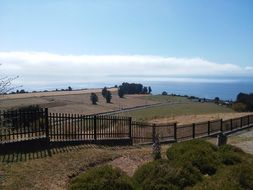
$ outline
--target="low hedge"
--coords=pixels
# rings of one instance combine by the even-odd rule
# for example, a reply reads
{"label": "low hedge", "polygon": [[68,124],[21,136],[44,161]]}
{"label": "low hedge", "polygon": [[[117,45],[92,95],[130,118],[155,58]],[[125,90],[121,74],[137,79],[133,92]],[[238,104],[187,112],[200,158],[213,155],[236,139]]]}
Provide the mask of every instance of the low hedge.
{"label": "low hedge", "polygon": [[119,169],[115,168],[112,168],[112,166],[107,165],[103,166],[102,166],[91,169],[72,180],[69,186],[69,189],[74,190],[133,190],[134,188],[134,184],[131,178],[129,177],[123,172]]}
{"label": "low hedge", "polygon": [[183,188],[188,186],[192,186],[202,179],[200,172],[193,167],[189,165],[180,166],[172,164],[167,160],[158,160],[146,164],[142,166],[135,172],[134,177],[134,178],[139,185],[140,183],[141,189],[146,190],[161,190],[159,189],[165,190],[169,189],[167,190],[173,189],[171,190],[183,189]]}

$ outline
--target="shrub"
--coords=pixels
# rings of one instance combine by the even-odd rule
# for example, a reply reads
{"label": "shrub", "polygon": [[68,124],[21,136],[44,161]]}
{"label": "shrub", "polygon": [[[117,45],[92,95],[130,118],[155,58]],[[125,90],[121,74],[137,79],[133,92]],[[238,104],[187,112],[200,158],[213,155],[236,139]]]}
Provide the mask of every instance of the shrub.
{"label": "shrub", "polygon": [[167,160],[157,160],[152,162],[151,162],[142,166],[135,172],[134,177],[136,181],[141,187],[141,189],[146,190],[158,190],[162,189],[167,190],[173,189],[178,190],[176,189],[181,189],[188,186],[192,186],[201,180],[201,175],[198,170],[197,170],[190,165],[186,165],[182,166],[172,164]]}
{"label": "shrub", "polygon": [[241,162],[241,158],[240,155],[245,153],[240,149],[235,147],[234,147],[230,145],[224,145],[220,147],[218,151],[219,151],[220,159],[223,164],[228,165],[233,165]]}
{"label": "shrub", "polygon": [[218,166],[220,165],[219,160],[219,156],[217,152],[218,148],[210,143],[207,142],[202,140],[193,140],[191,141],[183,142],[181,143],[173,144],[171,148],[168,149],[166,154],[167,154],[168,159],[175,162],[183,164],[191,164],[198,169],[202,174],[206,174],[211,175],[215,173],[217,169]]}
{"label": "shrub", "polygon": [[102,96],[105,98],[106,97],[107,89],[105,86],[102,90]]}
{"label": "shrub", "polygon": [[232,109],[238,112],[243,112],[247,111],[246,106],[247,108],[246,104],[238,102],[232,104]]}
{"label": "shrub", "polygon": [[193,188],[191,189],[196,190],[208,190],[212,189],[223,190],[249,190],[253,189],[253,166],[251,163],[250,165],[246,164],[238,164],[238,165],[230,167],[226,167],[225,169],[220,170],[217,174],[206,180],[198,184]]}
{"label": "shrub", "polygon": [[118,96],[121,98],[123,98],[125,93],[124,92],[123,88],[121,87],[119,87],[118,90]]}
{"label": "shrub", "polygon": [[98,97],[95,93],[91,93],[90,99],[93,105],[96,105],[98,101]]}
{"label": "shrub", "polygon": [[71,181],[69,188],[69,189],[74,190],[104,190],[133,190],[134,188],[134,184],[130,178],[124,173],[119,169],[115,169],[108,165],[104,165],[106,166],[101,166],[87,171],[86,173],[82,174]]}
{"label": "shrub", "polygon": [[110,103],[112,98],[111,92],[109,91],[107,91],[105,96],[107,104],[108,103]]}

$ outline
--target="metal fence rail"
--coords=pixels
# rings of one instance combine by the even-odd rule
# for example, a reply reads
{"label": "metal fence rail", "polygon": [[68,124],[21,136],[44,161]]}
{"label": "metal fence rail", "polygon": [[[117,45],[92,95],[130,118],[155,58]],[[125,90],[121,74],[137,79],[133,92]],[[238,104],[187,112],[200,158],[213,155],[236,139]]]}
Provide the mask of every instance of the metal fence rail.
{"label": "metal fence rail", "polygon": [[205,137],[218,134],[222,132],[234,132],[241,129],[253,127],[253,115],[249,115],[237,118],[226,120],[222,120],[222,119],[197,123],[182,125],[177,125],[177,123],[159,124],[154,124],[134,121],[129,117],[125,117],[105,115],[85,115],[75,114],[49,113],[47,108],[33,111],[21,111],[17,110],[13,111],[0,111],[0,143],[2,144],[14,142],[25,141],[35,139],[45,138],[52,142],[83,141],[94,142],[104,140],[110,140],[115,139],[125,141],[127,138],[131,144],[140,144],[153,143],[156,138],[159,138],[161,142],[172,142],[183,141],[191,139]]}

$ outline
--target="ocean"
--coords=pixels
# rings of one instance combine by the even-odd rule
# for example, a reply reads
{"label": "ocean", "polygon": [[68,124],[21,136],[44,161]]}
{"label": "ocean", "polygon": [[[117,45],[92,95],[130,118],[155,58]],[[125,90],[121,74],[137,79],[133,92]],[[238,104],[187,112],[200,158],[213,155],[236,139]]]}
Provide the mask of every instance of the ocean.
{"label": "ocean", "polygon": [[[173,94],[194,96],[211,99],[218,97],[223,100],[236,100],[237,95],[241,92],[246,93],[253,93],[253,80],[248,80],[224,82],[213,82],[207,81],[209,82],[187,81],[154,81],[150,80],[142,81],[137,81],[139,80],[134,81],[124,80],[129,83],[133,82],[137,83],[141,83],[145,86],[151,86],[152,90],[152,94],[161,94],[164,90],[169,94],[173,93]],[[70,85],[73,89],[94,88],[103,88],[104,86],[111,87],[115,85],[119,85],[124,81],[108,81],[103,83],[99,82],[92,83],[90,82],[63,84],[52,84],[44,86],[40,86],[40,88],[35,88],[35,86],[30,86],[30,88],[24,85],[23,88],[30,91],[37,90],[55,90],[56,88],[60,89],[62,88],[66,89]]]}
{"label": "ocean", "polygon": [[171,93],[180,95],[184,95],[195,96],[203,98],[208,98],[212,99],[216,97],[219,97],[220,99],[227,100],[236,100],[237,95],[241,92],[246,93],[253,93],[253,81],[249,81],[245,82],[241,82],[221,83],[214,83],[206,82],[208,83],[200,82],[202,83],[192,82],[155,82],[145,83],[150,85],[152,88],[152,93],[155,94],[160,94],[164,91],[165,91],[170,94]]}

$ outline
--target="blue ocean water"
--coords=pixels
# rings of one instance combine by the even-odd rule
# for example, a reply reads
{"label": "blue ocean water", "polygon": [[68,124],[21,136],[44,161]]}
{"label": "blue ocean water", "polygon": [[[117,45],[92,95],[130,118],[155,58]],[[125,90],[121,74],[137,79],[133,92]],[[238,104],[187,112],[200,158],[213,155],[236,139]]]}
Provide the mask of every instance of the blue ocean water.
{"label": "blue ocean water", "polygon": [[[170,94],[173,93],[173,94],[184,95],[195,96],[203,98],[208,98],[212,99],[216,97],[225,100],[236,100],[237,95],[241,92],[246,93],[253,93],[253,79],[244,80],[225,82],[209,82],[211,81],[203,82],[204,81],[198,82],[196,79],[194,82],[190,81],[155,81],[149,80],[143,81],[133,80],[135,81],[124,80],[130,82],[141,83],[145,86],[152,86],[152,94],[160,94],[164,91]],[[70,85],[73,89],[94,88],[103,88],[104,86],[111,87],[115,85],[120,85],[123,81],[112,81],[107,81],[103,83],[99,82],[95,83],[80,83],[60,84],[62,85],[56,84],[51,84],[47,86],[41,86],[38,88],[33,87],[27,88],[25,85],[24,88],[31,91],[34,90],[52,90],[64,88],[66,89]]]}
{"label": "blue ocean water", "polygon": [[222,83],[210,83],[184,82],[150,82],[150,87],[151,85],[153,92],[151,93],[156,94],[161,94],[163,90],[164,91],[180,95],[187,95],[200,97],[205,98],[213,98],[218,97],[224,100],[236,100],[237,95],[241,92],[248,93],[253,93],[253,81],[246,81],[248,82],[244,82]]}

